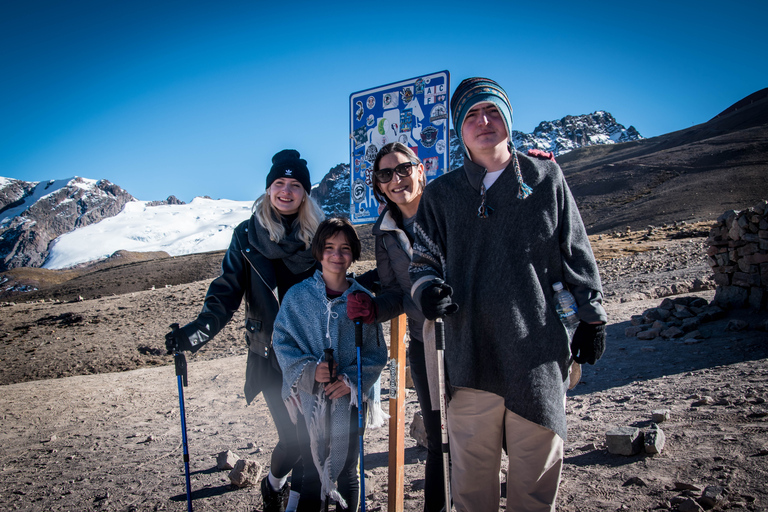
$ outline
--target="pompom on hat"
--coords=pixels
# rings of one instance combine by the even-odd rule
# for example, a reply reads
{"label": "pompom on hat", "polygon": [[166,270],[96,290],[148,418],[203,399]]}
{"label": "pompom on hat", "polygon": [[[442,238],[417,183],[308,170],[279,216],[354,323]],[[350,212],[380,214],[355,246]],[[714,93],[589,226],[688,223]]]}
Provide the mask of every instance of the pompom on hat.
{"label": "pompom on hat", "polygon": [[292,149],[285,149],[275,154],[272,158],[272,166],[266,180],[266,188],[269,188],[274,181],[280,178],[291,178],[300,182],[308,195],[311,193],[311,182],[306,160],[301,158],[299,151]]}
{"label": "pompom on hat", "polygon": [[453,125],[462,146],[467,153],[461,132],[464,120],[469,110],[478,103],[491,102],[497,107],[504,120],[507,131],[507,136],[511,138],[511,129],[513,122],[511,105],[505,90],[496,82],[488,78],[474,77],[463,80],[457,87],[451,99],[451,110]]}

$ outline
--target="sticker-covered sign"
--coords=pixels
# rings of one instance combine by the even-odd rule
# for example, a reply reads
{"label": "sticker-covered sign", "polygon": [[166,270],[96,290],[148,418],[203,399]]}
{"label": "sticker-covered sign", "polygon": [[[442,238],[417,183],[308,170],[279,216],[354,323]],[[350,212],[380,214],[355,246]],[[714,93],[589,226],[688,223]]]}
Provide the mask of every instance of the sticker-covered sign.
{"label": "sticker-covered sign", "polygon": [[351,193],[350,218],[353,224],[375,223],[379,215],[379,204],[373,194],[371,174],[376,155],[383,146],[392,142],[400,142],[411,148],[423,162],[428,182],[449,170],[449,123],[448,119],[449,91],[449,71],[442,71],[350,94],[350,167]]}

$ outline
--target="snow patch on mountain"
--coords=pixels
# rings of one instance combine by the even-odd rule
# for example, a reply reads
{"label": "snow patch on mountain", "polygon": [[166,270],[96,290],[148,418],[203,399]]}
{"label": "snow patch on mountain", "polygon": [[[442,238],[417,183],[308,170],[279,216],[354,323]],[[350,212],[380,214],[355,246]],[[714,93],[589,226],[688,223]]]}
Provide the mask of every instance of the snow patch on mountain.
{"label": "snow patch on mountain", "polygon": [[120,214],[60,236],[53,243],[43,268],[52,269],[68,268],[78,264],[107,258],[118,250],[138,252],[164,251],[171,256],[175,256],[219,250],[224,250],[229,246],[234,228],[251,215],[252,201],[215,200],[197,197],[190,204],[149,206],[146,201],[137,201],[126,204]]}

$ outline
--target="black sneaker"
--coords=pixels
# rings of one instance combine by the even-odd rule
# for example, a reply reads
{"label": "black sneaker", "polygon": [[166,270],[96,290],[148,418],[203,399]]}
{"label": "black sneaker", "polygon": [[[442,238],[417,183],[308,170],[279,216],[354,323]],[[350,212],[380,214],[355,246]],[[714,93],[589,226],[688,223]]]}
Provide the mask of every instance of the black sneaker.
{"label": "black sneaker", "polygon": [[268,476],[261,481],[261,490],[263,502],[263,512],[285,512],[285,508],[288,498],[290,490],[288,484],[286,484],[278,491],[273,490],[270,484],[269,484]]}

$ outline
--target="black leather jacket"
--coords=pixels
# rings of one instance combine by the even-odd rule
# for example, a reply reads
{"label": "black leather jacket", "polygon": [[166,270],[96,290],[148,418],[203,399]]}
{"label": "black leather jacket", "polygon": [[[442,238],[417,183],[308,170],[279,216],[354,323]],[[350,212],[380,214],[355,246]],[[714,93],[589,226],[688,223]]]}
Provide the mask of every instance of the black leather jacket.
{"label": "black leather jacket", "polygon": [[249,348],[245,387],[246,400],[250,403],[268,383],[281,385],[282,374],[271,346],[273,327],[279,308],[276,276],[272,262],[248,242],[248,230],[253,229],[257,220],[252,216],[235,228],[230,245],[223,259],[221,275],[212,281],[208,289],[202,310],[196,320],[182,327],[193,344],[202,345],[217,334],[229,321],[240,306],[243,296],[246,302],[246,342]]}

